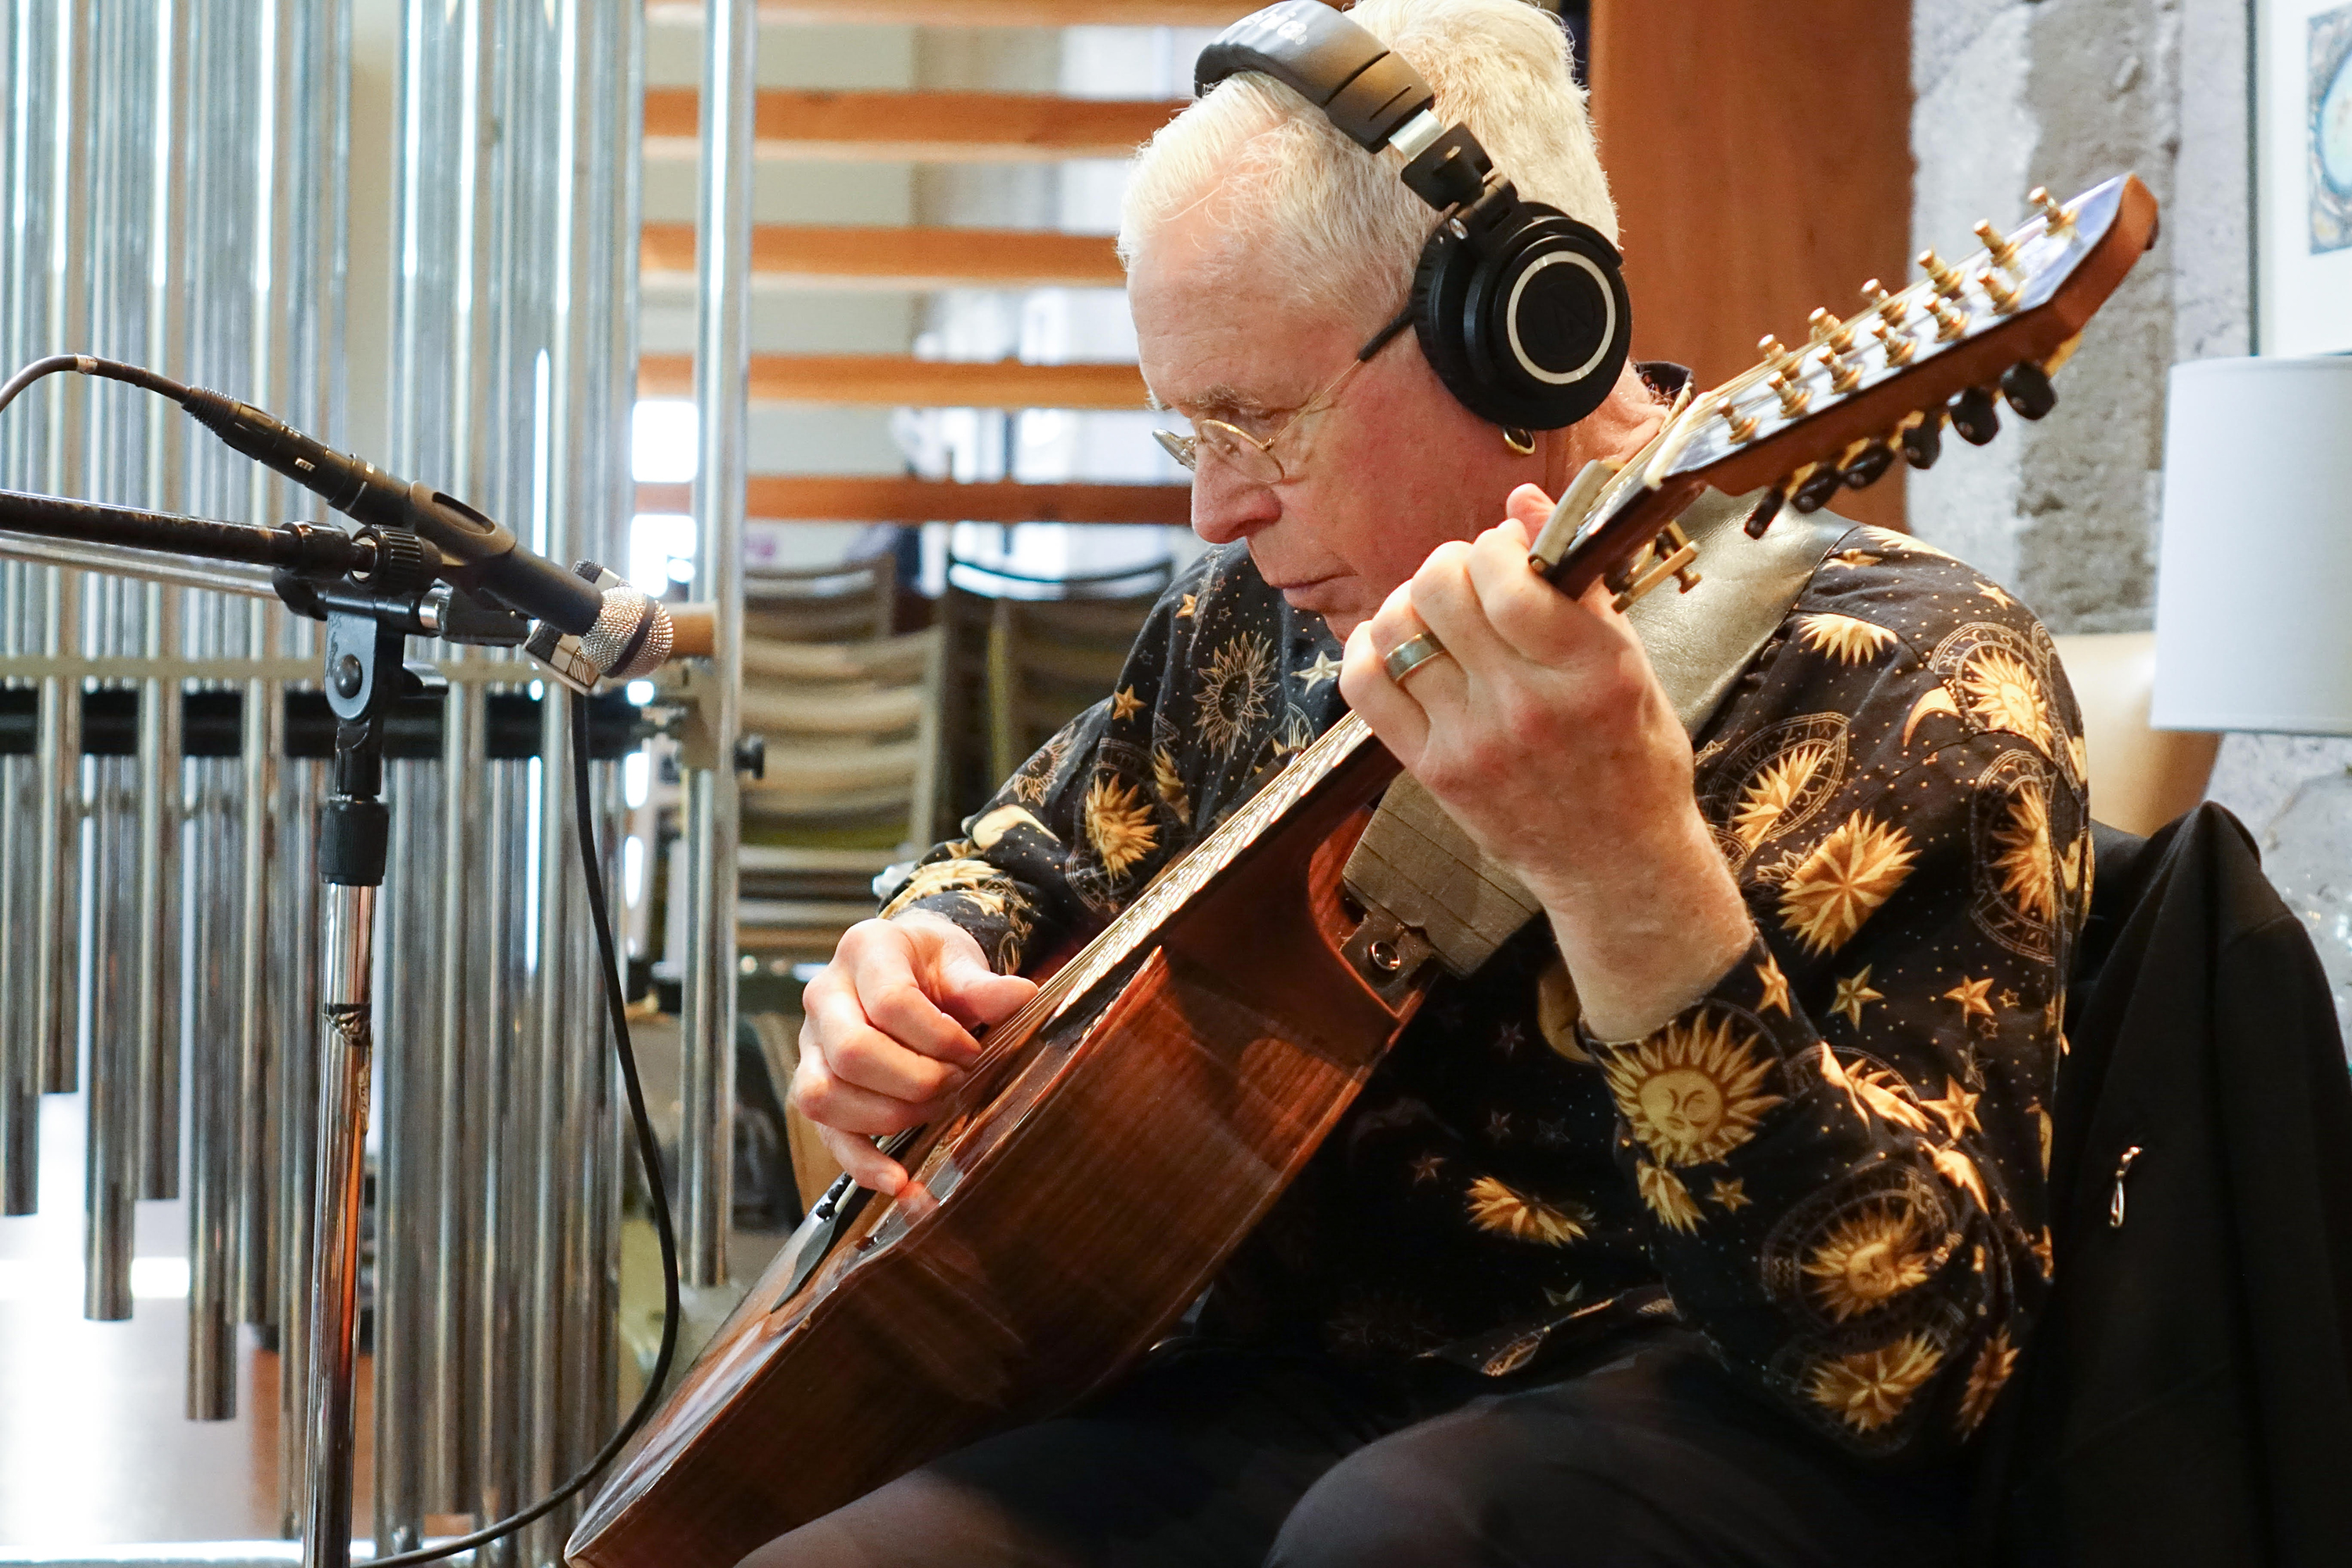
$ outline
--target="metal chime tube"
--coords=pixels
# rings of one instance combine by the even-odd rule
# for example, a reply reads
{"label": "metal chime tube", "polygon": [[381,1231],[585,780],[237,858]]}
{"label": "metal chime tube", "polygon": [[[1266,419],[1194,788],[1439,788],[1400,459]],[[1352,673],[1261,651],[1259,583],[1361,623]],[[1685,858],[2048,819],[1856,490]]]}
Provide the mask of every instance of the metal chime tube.
{"label": "metal chime tube", "polygon": [[[56,787],[56,738],[41,729],[33,755],[1,757],[0,888],[0,1215],[31,1214],[37,1198],[38,1099],[51,1065],[47,1034],[55,1025],[45,1002],[59,958],[51,939],[55,912],[41,902],[59,828],[49,803]],[[60,53],[70,14],[42,0],[9,0],[7,37],[8,132],[4,176],[8,221],[0,226],[0,256],[9,280],[0,335],[11,365],[42,353],[63,323],[49,258],[62,217],[53,147],[61,129],[55,109]],[[65,388],[55,382],[29,392],[0,424],[0,470],[13,487],[38,487],[51,477],[59,450],[51,438]],[[0,651],[38,656],[49,650],[48,600],[55,570],[12,564],[5,571]],[[43,679],[17,689],[53,710],[61,683]]]}
{"label": "metal chime tube", "polygon": [[[153,912],[141,896],[160,890],[162,816],[153,814],[154,845],[144,841],[148,817],[138,787],[163,740],[155,681],[91,687],[84,704],[147,699],[132,735],[151,741],[151,758],[115,753],[81,759],[89,801],[83,847],[82,1035],[86,1041],[85,1315],[98,1320],[130,1317],[134,1203],[151,1181],[166,1185],[148,1158],[153,1098],[163,1090],[149,1044],[139,1033],[151,992],[163,985],[161,941],[145,934]],[[151,363],[162,357],[164,323],[152,319],[154,263],[167,254],[168,237],[152,227],[157,166],[157,71],[166,69],[153,5],[116,3],[89,6],[91,102],[83,264],[88,312],[79,340],[102,354]],[[141,500],[153,475],[150,447],[157,427],[147,398],[110,384],[91,388],[84,439],[88,481],[100,500]],[[90,613],[82,652],[100,658],[138,658],[151,650],[149,594],[142,584],[94,576],[86,588]]]}
{"label": "metal chime tube", "polygon": [[[185,1184],[190,1271],[185,1404],[191,1416],[215,1419],[233,1413],[240,1111],[239,1038],[236,1011],[242,976],[244,861],[260,848],[250,841],[241,799],[242,758],[212,753],[184,763],[185,863],[182,902],[188,1118]],[[251,87],[242,78],[251,14],[201,5],[191,9],[186,42],[190,86],[184,172],[189,195],[186,242],[186,369],[190,379],[260,398],[248,383],[251,338],[258,327],[251,290]],[[243,516],[250,495],[246,462],[206,440],[191,444],[184,499],[190,510]],[[198,658],[226,658],[247,652],[250,604],[201,594],[187,599],[185,647]],[[239,688],[208,681],[208,700]]]}
{"label": "metal chime tube", "polygon": [[[79,681],[51,674],[40,681],[37,757],[40,775],[35,942],[35,1030],[43,1056],[41,1081],[45,1092],[68,1092],[77,1088],[81,799]],[[47,61],[48,151],[43,336],[51,343],[62,342],[74,322],[79,271],[72,263],[71,237],[79,226],[79,186],[76,177],[81,118],[76,88],[86,79],[80,8],[55,7]],[[47,401],[41,488],[64,494],[79,474],[74,457],[77,387],[53,388]],[[44,652],[54,659],[82,651],[81,577],[60,571],[45,582]]]}
{"label": "metal chime tube", "polygon": [[[178,998],[180,945],[174,913],[181,819],[182,683],[152,677],[141,683],[138,782],[137,1005],[132,1026],[140,1061],[140,1196],[162,1200],[179,1196],[182,1066]],[[177,180],[173,177],[184,98],[180,89],[184,8],[172,0],[158,0],[152,8],[152,94],[155,104],[150,133],[149,245],[168,248],[175,231]],[[177,481],[173,460],[178,411],[162,398],[143,399],[148,451],[140,499],[159,501],[170,496]],[[146,305],[150,363],[166,373],[178,367],[174,344],[175,268],[150,262]],[[141,586],[145,624],[142,653],[152,661],[179,652],[184,595],[149,583]]]}
{"label": "metal chime tube", "polygon": [[688,930],[681,1016],[683,1123],[680,1156],[683,1271],[689,1285],[706,1289],[726,1281],[725,1243],[730,1217],[739,826],[736,758],[740,662],[742,538],[749,349],[748,300],[756,16],[753,0],[713,0],[707,12],[700,101],[700,163],[697,233],[698,283],[696,380],[699,457],[691,497],[697,536],[697,595],[715,605],[711,700],[704,711],[715,752],[688,772],[686,839]]}

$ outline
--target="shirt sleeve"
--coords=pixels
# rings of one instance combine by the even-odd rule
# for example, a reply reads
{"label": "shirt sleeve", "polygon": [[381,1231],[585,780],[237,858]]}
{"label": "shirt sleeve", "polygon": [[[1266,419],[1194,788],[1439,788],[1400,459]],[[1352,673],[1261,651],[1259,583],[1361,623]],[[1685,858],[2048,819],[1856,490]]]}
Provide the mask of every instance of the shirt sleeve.
{"label": "shirt sleeve", "polygon": [[1700,805],[1738,879],[1756,925],[1750,949],[1706,994],[1644,1039],[1587,1045],[1618,1105],[1617,1158],[1645,1207],[1646,1246],[1685,1318],[1778,1402],[1854,1451],[1903,1458],[1944,1453],[1974,1433],[2007,1379],[2051,1279],[2045,1182],[2066,965],[2089,900],[2090,853],[2079,722],[2047,636],[2021,605],[1965,567],[1899,536],[1863,529],[1849,536],[1748,679],[1732,723],[1700,750]]}
{"label": "shirt sleeve", "polygon": [[1127,658],[1111,695],[1078,715],[1029,758],[962,826],[962,836],[932,847],[880,911],[887,918],[916,908],[936,911],[973,933],[1000,973],[1017,973],[1093,935],[1172,857],[1198,837],[1202,785],[1195,754],[1178,710],[1193,701],[1184,678],[1199,624],[1227,611],[1232,562],[1224,552],[1213,552],[1179,577],[1153,608]]}

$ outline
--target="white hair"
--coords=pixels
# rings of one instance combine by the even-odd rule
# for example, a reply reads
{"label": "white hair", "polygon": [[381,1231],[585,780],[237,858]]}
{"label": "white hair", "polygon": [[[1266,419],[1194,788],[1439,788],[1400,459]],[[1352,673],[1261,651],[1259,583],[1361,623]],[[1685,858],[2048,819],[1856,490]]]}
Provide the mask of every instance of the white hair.
{"label": "white hair", "polygon": [[[1123,205],[1118,253],[1129,266],[1161,226],[1188,209],[1210,202],[1216,227],[1233,236],[1255,279],[1276,280],[1299,305],[1341,312],[1368,324],[1391,317],[1402,304],[1435,213],[1401,183],[1402,156],[1391,149],[1369,155],[1291,89],[1259,72],[1229,77],[1175,118],[1137,153]],[[1434,112],[1446,124],[1465,123],[1522,196],[1549,204],[1616,241],[1617,216],[1598,156],[1583,91],[1571,76],[1566,36],[1557,18],[1525,0],[1363,0],[1347,14],[1416,68],[1436,91]]]}

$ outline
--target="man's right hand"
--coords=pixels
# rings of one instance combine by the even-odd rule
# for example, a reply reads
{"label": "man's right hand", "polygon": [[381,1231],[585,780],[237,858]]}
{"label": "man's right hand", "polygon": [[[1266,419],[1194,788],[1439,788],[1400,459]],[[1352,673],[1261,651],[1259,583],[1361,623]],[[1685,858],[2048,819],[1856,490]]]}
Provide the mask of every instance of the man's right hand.
{"label": "man's right hand", "polygon": [[980,1050],[971,1030],[996,1023],[1017,1010],[1038,988],[1028,979],[994,973],[974,937],[959,926],[929,911],[911,910],[892,919],[864,921],[846,931],[831,963],[805,989],[799,1059],[790,1093],[790,1102],[814,1123],[824,1144],[857,1184],[893,1196],[906,1180],[906,1172],[869,1140],[930,1121],[940,1111],[941,1099],[961,1085]]}

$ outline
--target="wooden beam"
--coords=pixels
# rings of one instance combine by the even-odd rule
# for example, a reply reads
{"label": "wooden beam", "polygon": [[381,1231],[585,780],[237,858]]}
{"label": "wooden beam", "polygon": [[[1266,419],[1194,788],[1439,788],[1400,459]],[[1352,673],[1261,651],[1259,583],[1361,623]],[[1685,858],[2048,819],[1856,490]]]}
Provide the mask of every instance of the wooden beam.
{"label": "wooden beam", "polygon": [[[819,23],[971,27],[986,26],[1148,26],[1221,27],[1258,7],[1250,0],[761,0],[757,10],[761,23],[792,25]],[[699,26],[704,11],[704,0],[647,0],[647,21],[671,25]]]}
{"label": "wooden beam", "polygon": [[[959,482],[897,477],[752,477],[747,483],[747,516],[761,520],[914,523],[942,521],[1189,524],[1191,487],[1173,484]],[[690,486],[684,484],[638,484],[635,506],[638,512],[685,513],[690,510]]]}
{"label": "wooden beam", "polygon": [[[761,226],[753,229],[751,264],[754,281],[800,287],[925,289],[961,287],[1122,287],[1125,279],[1111,237],[1046,231],[795,226]],[[646,224],[640,247],[642,281],[692,285],[696,237],[692,224]]]}
{"label": "wooden beam", "polygon": [[[1873,0],[1819,0],[1796,7],[1772,0],[1717,0],[1695,29],[1685,8],[1636,0],[1596,0],[1592,6],[1591,109],[1622,226],[1636,354],[1690,364],[1704,389],[1749,366],[1764,332],[1800,343],[1816,305],[1847,317],[1859,309],[1858,285],[1874,274],[1896,287],[1906,273],[1912,209],[1910,7]],[[1901,465],[1869,490],[1842,494],[1833,510],[1857,521],[1901,526]]]}
{"label": "wooden beam", "polygon": [[[928,406],[1108,410],[1142,408],[1147,392],[1135,364],[1107,363],[1039,364],[1013,362],[951,362],[883,355],[753,355],[748,394],[754,403],[850,406]],[[691,355],[642,355],[637,395],[641,397],[688,397],[694,394]]]}
{"label": "wooden beam", "polygon": [[[755,128],[757,153],[761,158],[945,163],[1058,161],[1077,158],[1124,158],[1185,106],[1185,100],[1083,100],[1037,95],[938,91],[903,92],[762,89],[757,96]],[[698,89],[654,89],[646,92],[645,148],[649,157],[693,157],[696,152]]]}

